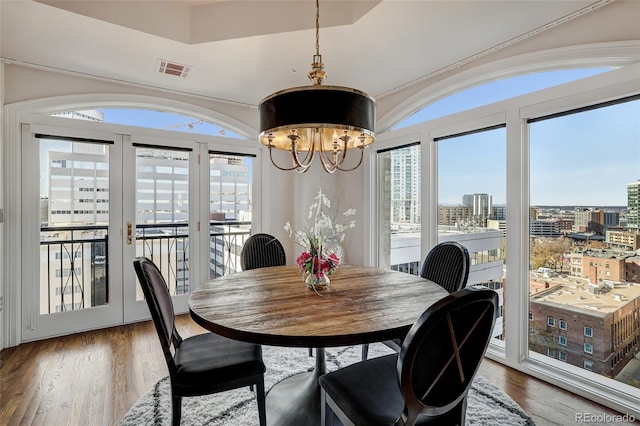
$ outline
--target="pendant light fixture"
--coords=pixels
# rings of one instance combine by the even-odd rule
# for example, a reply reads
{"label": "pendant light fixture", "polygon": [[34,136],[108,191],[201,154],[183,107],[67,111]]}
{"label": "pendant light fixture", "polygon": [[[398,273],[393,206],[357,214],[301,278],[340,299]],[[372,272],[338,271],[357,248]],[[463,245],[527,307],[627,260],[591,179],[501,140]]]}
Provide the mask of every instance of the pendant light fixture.
{"label": "pendant light fixture", "polygon": [[[332,173],[338,170],[345,171],[357,169],[363,161],[365,147],[375,141],[375,121],[376,107],[375,100],[364,92],[351,88],[339,86],[323,86],[322,82],[326,75],[319,50],[319,0],[316,0],[316,52],[313,57],[312,70],[307,73],[312,85],[291,88],[279,91],[263,99],[259,104],[260,122],[259,141],[268,148],[272,164],[280,170],[295,170],[301,173],[307,172],[317,154],[325,172]],[[289,151],[292,158],[292,165],[284,167],[277,165],[273,157],[273,149]],[[359,159],[356,164],[348,168],[342,168],[349,150],[359,150]]]}

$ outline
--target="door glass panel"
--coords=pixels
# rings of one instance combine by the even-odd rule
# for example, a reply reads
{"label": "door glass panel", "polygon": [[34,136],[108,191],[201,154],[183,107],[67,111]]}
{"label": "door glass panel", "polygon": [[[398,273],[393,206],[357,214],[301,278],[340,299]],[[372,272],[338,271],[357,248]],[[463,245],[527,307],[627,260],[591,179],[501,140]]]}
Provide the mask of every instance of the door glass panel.
{"label": "door glass panel", "polygon": [[[136,255],[148,257],[158,266],[172,295],[189,294],[189,161],[190,151],[137,146],[136,154]],[[138,286],[136,294],[137,300],[143,300],[142,290]]]}
{"label": "door glass panel", "polygon": [[470,268],[467,286],[484,286],[497,291],[500,297],[500,307],[494,330],[494,338],[504,339],[502,318],[504,313],[503,296],[505,281],[506,225],[506,131],[503,127],[457,136],[437,139],[438,165],[438,242],[449,241],[456,241],[466,247],[470,256]]}
{"label": "door glass panel", "polygon": [[559,364],[552,358],[640,388],[636,358],[640,349],[640,223],[639,219],[640,159],[640,99],[624,102],[604,105],[597,108],[544,119],[530,123],[530,207],[529,351],[546,355],[549,362]]}
{"label": "door glass panel", "polygon": [[419,143],[378,152],[379,184],[379,214],[378,263],[380,267],[418,275],[421,261],[421,156]]}
{"label": "door glass panel", "polygon": [[251,234],[252,212],[252,202],[251,179],[254,158],[249,156],[209,153],[210,213],[210,263],[209,267],[210,279],[240,271],[240,253],[246,239]]}
{"label": "door glass panel", "polygon": [[109,304],[109,298],[107,234],[109,217],[109,145],[49,139],[40,139],[40,296],[39,314],[47,314],[85,309]]}

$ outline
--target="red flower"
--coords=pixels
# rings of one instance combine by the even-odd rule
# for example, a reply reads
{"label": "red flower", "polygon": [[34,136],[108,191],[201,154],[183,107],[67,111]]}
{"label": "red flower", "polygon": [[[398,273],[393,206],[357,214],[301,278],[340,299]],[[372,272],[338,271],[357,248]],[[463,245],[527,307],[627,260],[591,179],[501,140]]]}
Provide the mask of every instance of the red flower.
{"label": "red flower", "polygon": [[303,251],[297,259],[297,264],[299,268],[301,268],[306,269],[306,265],[311,258],[311,254],[306,251]]}

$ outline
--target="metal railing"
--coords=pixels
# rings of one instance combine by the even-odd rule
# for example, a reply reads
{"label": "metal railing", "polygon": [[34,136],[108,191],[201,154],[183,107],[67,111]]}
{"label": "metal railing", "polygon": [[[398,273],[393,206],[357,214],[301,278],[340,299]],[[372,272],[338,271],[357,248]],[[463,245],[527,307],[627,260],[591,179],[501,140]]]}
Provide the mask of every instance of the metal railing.
{"label": "metal railing", "polygon": [[61,312],[86,308],[88,303],[92,306],[106,305],[109,301],[108,270],[108,243],[107,226],[86,226],[42,227],[40,236],[41,266],[41,294],[40,313]]}
{"label": "metal railing", "polygon": [[[40,310],[42,314],[75,310],[109,304],[108,247],[108,225],[90,225],[88,226],[40,227],[41,273],[41,303]],[[148,257],[159,267],[172,294],[185,294],[189,292],[189,248],[188,223],[136,224],[136,254]],[[209,249],[209,274],[212,278],[240,271],[240,254],[245,241],[251,233],[251,221],[211,221],[209,231],[210,236]]]}

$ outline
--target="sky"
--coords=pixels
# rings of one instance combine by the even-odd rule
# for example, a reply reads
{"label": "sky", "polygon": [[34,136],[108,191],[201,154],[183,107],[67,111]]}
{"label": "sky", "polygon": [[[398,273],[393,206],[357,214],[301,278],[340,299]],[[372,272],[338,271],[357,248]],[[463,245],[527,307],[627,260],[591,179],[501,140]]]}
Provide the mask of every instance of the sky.
{"label": "sky", "polygon": [[[640,100],[531,124],[531,205],[626,206],[626,185],[640,179]],[[498,129],[438,142],[439,166],[439,202],[443,204],[459,204],[463,194],[486,193],[493,195],[493,204],[504,204],[506,200],[506,156],[505,129]],[[398,124],[395,128],[399,128],[549,87],[608,71],[604,68],[593,68],[534,73],[495,81],[460,92],[430,105]],[[195,133],[241,137],[228,130],[187,116],[144,110],[102,109],[107,122]]]}
{"label": "sky", "polygon": [[[622,206],[627,205],[627,184],[640,180],[640,100],[530,124],[531,148],[530,165],[531,193],[530,204],[537,205]],[[461,204],[462,194],[485,193],[493,196],[493,204],[506,204],[506,157],[505,128],[438,141],[439,204]],[[398,128],[432,119],[603,72],[603,68],[567,70],[531,74],[497,81],[473,88],[432,104],[397,125]]]}

